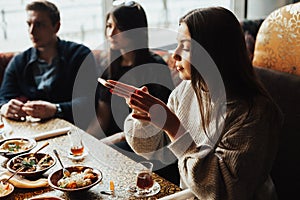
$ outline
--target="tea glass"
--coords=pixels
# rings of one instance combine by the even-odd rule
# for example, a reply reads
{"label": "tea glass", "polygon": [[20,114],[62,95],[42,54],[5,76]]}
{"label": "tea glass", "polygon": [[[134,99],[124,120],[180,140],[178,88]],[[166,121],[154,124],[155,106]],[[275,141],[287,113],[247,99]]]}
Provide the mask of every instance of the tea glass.
{"label": "tea glass", "polygon": [[83,156],[84,154],[84,147],[82,139],[82,135],[80,131],[80,130],[73,129],[67,133],[70,141],[70,151],[71,157],[75,157],[74,158]]}
{"label": "tea glass", "polygon": [[135,171],[137,175],[136,185],[137,189],[137,194],[140,195],[146,195],[151,193],[152,191],[152,187],[154,183],[152,176],[153,163],[152,163],[148,161],[142,161],[136,164]]}

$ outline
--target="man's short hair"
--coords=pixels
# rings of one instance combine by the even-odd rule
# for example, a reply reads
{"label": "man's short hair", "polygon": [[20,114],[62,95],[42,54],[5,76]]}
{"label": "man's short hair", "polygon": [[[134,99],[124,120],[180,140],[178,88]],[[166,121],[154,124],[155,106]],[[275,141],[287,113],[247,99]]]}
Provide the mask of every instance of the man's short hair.
{"label": "man's short hair", "polygon": [[36,1],[29,3],[26,7],[26,11],[39,11],[48,12],[50,18],[53,26],[60,21],[60,14],[58,9],[55,4],[52,3],[47,1],[42,0],[40,1]]}

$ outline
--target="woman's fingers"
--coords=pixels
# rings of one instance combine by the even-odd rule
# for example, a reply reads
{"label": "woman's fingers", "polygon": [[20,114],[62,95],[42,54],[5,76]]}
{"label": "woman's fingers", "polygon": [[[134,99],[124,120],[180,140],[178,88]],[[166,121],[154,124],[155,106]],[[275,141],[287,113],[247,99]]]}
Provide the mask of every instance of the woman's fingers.
{"label": "woman's fingers", "polygon": [[132,117],[141,120],[148,121],[153,123],[157,126],[161,128],[165,126],[164,125],[166,121],[167,116],[165,108],[166,106],[162,101],[148,93],[148,89],[145,86],[139,89],[134,87],[117,81],[109,80],[108,81],[106,81],[115,86],[111,89],[111,93],[125,98],[127,103],[131,109],[133,109]]}
{"label": "woman's fingers", "polygon": [[132,92],[133,93],[137,90],[139,89],[133,86],[129,85],[127,85],[127,84],[116,81],[111,80],[107,80],[108,83],[113,85],[113,88],[110,89],[113,91],[118,91],[120,94],[120,92],[126,94],[126,92],[129,96]]}
{"label": "woman's fingers", "polygon": [[149,94],[148,89],[145,85],[141,88],[137,88],[133,86],[120,82],[112,80],[107,80],[107,82],[115,86],[109,91],[113,94],[126,98],[132,98],[134,94],[137,94],[141,96],[141,98],[143,98],[148,101],[154,103],[158,100],[157,99]]}
{"label": "woman's fingers", "polygon": [[134,99],[130,98],[129,103],[129,107],[134,110],[138,112],[147,113],[149,112],[149,108],[151,108],[149,106],[142,102],[140,102]]}
{"label": "woman's fingers", "polygon": [[[129,107],[138,112],[145,113],[148,115],[151,108],[155,105],[160,105],[162,108],[163,106],[165,104],[158,99],[148,94],[143,92],[143,93],[136,94],[132,94],[128,102]],[[140,95],[138,94],[142,94],[142,96]]]}
{"label": "woman's fingers", "polygon": [[133,113],[132,116],[134,118],[139,120],[148,121],[149,121],[150,123],[151,119],[148,115],[141,115]]}
{"label": "woman's fingers", "polygon": [[132,92],[133,92],[137,89],[139,89],[135,87],[124,83],[112,80],[107,80],[107,82],[112,83],[115,87],[119,87],[129,91]]}
{"label": "woman's fingers", "polygon": [[159,104],[153,104],[149,107],[144,105],[140,102],[134,102],[135,105],[137,105],[137,106],[133,106],[131,107],[140,112],[136,112],[132,113],[132,117],[136,119],[147,121],[152,123],[158,127],[163,129],[164,128],[167,121],[167,113],[166,106]]}
{"label": "woman's fingers", "polygon": [[150,107],[154,104],[164,104],[161,100],[143,91],[139,90],[137,91],[135,91],[137,92],[131,95],[131,99],[135,100],[142,103],[143,104],[148,105],[146,106]]}
{"label": "woman's fingers", "polygon": [[131,94],[130,92],[125,91],[118,89],[114,88],[116,89],[110,89],[110,92],[115,95],[122,97],[126,99],[130,98]]}
{"label": "woman's fingers", "polygon": [[[149,93],[148,90],[149,89],[145,86],[144,86],[140,89],[144,92]],[[136,92],[137,92],[137,91],[136,90]]]}

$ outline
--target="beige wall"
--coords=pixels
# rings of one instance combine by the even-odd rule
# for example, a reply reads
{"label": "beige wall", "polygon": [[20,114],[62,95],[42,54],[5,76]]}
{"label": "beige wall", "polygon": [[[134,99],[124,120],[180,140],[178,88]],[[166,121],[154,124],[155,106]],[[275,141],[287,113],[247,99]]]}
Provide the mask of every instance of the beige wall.
{"label": "beige wall", "polygon": [[270,14],[273,11],[278,8],[291,3],[294,1],[290,0],[248,0],[248,18],[250,19],[259,17],[260,18],[264,18]]}
{"label": "beige wall", "polygon": [[[292,0],[248,0],[248,4],[247,17],[249,19],[255,19],[264,18],[269,15],[272,11],[278,8],[291,3],[294,1]],[[232,4],[234,11],[239,19],[244,19],[244,10],[245,0],[232,0]]]}

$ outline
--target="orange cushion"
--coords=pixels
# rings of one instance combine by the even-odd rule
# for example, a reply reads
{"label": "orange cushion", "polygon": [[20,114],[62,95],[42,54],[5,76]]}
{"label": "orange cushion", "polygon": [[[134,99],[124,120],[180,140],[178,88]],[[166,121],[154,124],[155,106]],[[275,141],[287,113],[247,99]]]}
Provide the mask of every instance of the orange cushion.
{"label": "orange cushion", "polygon": [[272,12],[264,21],[261,26],[257,35],[254,52],[253,65],[259,67],[271,68],[272,69],[293,74],[300,75],[300,3],[295,3],[280,8]]}

